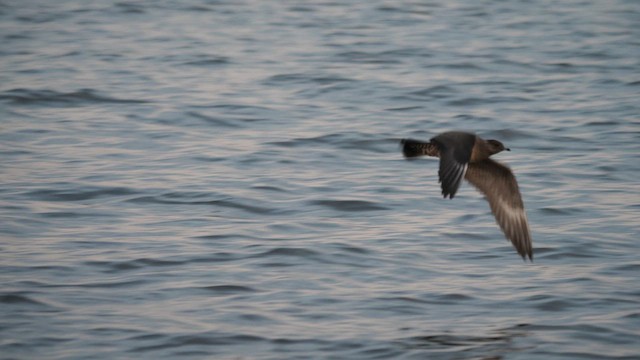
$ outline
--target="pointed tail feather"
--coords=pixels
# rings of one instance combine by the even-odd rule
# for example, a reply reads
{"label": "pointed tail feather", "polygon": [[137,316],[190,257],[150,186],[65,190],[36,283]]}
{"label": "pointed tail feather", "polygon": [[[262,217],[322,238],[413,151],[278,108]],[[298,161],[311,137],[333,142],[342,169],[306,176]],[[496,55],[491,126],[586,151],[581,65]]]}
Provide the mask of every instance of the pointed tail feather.
{"label": "pointed tail feather", "polygon": [[402,139],[401,142],[403,155],[407,158],[412,158],[420,156],[438,156],[438,150],[436,145],[431,143],[410,139]]}

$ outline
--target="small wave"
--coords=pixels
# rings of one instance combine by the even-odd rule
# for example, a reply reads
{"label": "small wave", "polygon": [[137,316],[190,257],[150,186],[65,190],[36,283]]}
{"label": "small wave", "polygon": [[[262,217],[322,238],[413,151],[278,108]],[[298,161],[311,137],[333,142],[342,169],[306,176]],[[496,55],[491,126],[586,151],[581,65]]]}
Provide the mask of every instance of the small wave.
{"label": "small wave", "polygon": [[371,251],[365,248],[355,246],[351,245],[341,244],[337,244],[337,248],[345,252],[357,254],[369,254],[372,252]]}
{"label": "small wave", "polygon": [[618,126],[621,124],[617,121],[613,120],[608,120],[610,121],[594,121],[584,124],[584,126],[592,126],[596,127],[607,126]]}
{"label": "small wave", "polygon": [[182,65],[195,66],[206,66],[204,67],[212,66],[216,66],[229,64],[231,62],[229,58],[222,56],[200,55],[202,56],[196,56],[197,59],[188,61],[182,63]]}
{"label": "small wave", "polygon": [[544,207],[546,208],[541,208],[539,211],[545,214],[550,215],[573,215],[578,214],[584,212],[584,210],[580,208],[562,208],[548,207]]}
{"label": "small wave", "polygon": [[530,69],[535,69],[535,65],[533,63],[514,60],[512,59],[499,58],[492,61],[492,64],[494,64],[503,68],[509,66],[518,68],[522,68],[527,70]]}
{"label": "small wave", "polygon": [[450,106],[474,106],[487,104],[504,103],[527,102],[532,100],[524,97],[506,96],[496,96],[498,97],[478,98],[467,98],[456,100],[449,101],[447,104]]}
{"label": "small wave", "polygon": [[[15,33],[11,34],[6,34],[4,37],[4,39],[8,41],[15,40],[26,40],[34,38],[32,37],[34,36],[29,34],[23,33]],[[1,8],[1,4],[0,6]]]}
{"label": "small wave", "polygon": [[605,332],[609,330],[601,326],[589,324],[573,323],[569,323],[564,325],[542,324],[521,324],[517,327],[528,331],[542,331],[546,332],[553,331],[558,331],[575,330],[580,331],[601,332]]}
{"label": "small wave", "polygon": [[[462,239],[467,240],[471,239],[480,240],[486,240],[492,236],[484,233],[457,232],[450,231],[442,235],[445,237],[453,239]],[[469,216],[473,218],[478,218],[481,216],[473,215],[464,215]],[[463,222],[459,217],[457,220],[456,218],[456,223]]]}
{"label": "small wave", "polygon": [[7,304],[16,304],[37,305],[46,305],[27,296],[18,294],[6,294],[4,295],[0,295],[0,303]]}
{"label": "small wave", "polygon": [[32,151],[22,150],[13,149],[11,150],[0,150],[0,156],[8,158],[13,156],[17,157],[24,156],[24,157],[32,155],[33,153]]}
{"label": "small wave", "polygon": [[167,260],[148,258],[140,258],[135,260],[125,261],[91,261],[85,262],[85,265],[102,267],[106,267],[109,272],[114,272],[125,271],[148,267],[156,267],[173,266],[180,265],[184,263],[183,261]]}
{"label": "small wave", "polygon": [[119,2],[115,4],[115,6],[121,13],[128,14],[141,14],[145,13],[143,6],[137,4],[121,2]]}
{"label": "small wave", "polygon": [[424,107],[422,106],[403,106],[405,107],[400,107],[386,108],[385,111],[402,112],[408,112],[420,110],[424,109]]}
{"label": "small wave", "polygon": [[223,161],[227,160],[227,157],[217,156],[218,157],[212,156],[203,156],[199,155],[197,156],[193,156],[192,159],[196,161],[211,163],[223,162]]}
{"label": "small wave", "polygon": [[28,192],[24,195],[40,200],[51,201],[80,201],[93,199],[101,197],[116,196],[125,196],[138,193],[131,189],[123,187],[104,187],[100,188],[96,187],[92,187],[89,189],[75,191],[69,190],[52,190],[54,189],[38,190]]}
{"label": "small wave", "polygon": [[394,297],[384,297],[376,298],[376,300],[380,301],[386,304],[397,302],[401,303],[414,304],[431,304],[431,302],[420,299],[416,297],[404,296],[398,296]]}
{"label": "small wave", "polygon": [[469,62],[452,62],[448,63],[438,63],[431,65],[430,66],[430,67],[437,68],[442,68],[456,70],[484,70],[484,68],[475,63]]}
{"label": "small wave", "polygon": [[624,316],[624,318],[632,319],[636,319],[640,320],[640,312],[633,312]]}
{"label": "small wave", "polygon": [[615,266],[610,269],[607,270],[609,270],[611,274],[628,273],[640,273],[640,264],[623,264],[625,265],[621,265]]}
{"label": "small wave", "polygon": [[257,186],[252,186],[253,189],[269,191],[278,192],[287,192],[287,190],[276,186],[270,185],[255,185]]}
{"label": "small wave", "polygon": [[[245,104],[231,103],[226,103],[222,104],[209,105],[205,106],[200,106],[200,108],[219,110],[223,110],[226,114],[253,115],[257,113],[267,116],[264,118],[246,118],[246,121],[253,121],[262,120],[266,118],[274,118],[279,116],[280,114],[276,111],[269,107],[263,106]],[[197,106],[193,106],[194,108],[198,108]]]}
{"label": "small wave", "polygon": [[222,119],[222,118],[205,115],[195,111],[191,111],[186,113],[189,116],[195,118],[215,127],[237,128],[241,126],[235,122],[231,119]]}
{"label": "small wave", "polygon": [[[509,352],[514,345],[512,343],[513,338],[523,336],[523,332],[520,328],[510,331],[498,331],[494,333],[490,333],[484,336],[451,334],[448,333],[422,336],[416,336],[406,339],[398,340],[407,348],[411,348],[425,350],[429,350],[434,356],[441,351],[447,354],[451,354],[459,352],[463,352],[471,358],[481,358],[492,359],[495,357],[487,357],[487,354],[505,352]],[[499,355],[494,358],[501,358]],[[443,358],[451,358],[446,356]]]}
{"label": "small wave", "polygon": [[38,288],[122,288],[133,287],[141,285],[146,283],[146,280],[126,280],[124,281],[101,282],[75,283],[55,283],[36,281],[24,281],[25,284]]}
{"label": "small wave", "polygon": [[[467,214],[458,216],[457,217],[455,222],[458,223],[462,223],[469,222],[473,220],[482,217],[478,214]],[[465,233],[464,235],[466,236],[467,234]],[[457,235],[459,234],[455,234],[453,235]]]}
{"label": "small wave", "polygon": [[241,345],[248,346],[254,343],[266,341],[266,339],[261,337],[243,334],[200,333],[202,334],[173,336],[168,338],[164,335],[151,337],[145,336],[143,338],[136,336],[129,340],[134,340],[138,342],[142,340],[157,339],[157,343],[152,345],[137,347],[129,351],[132,352],[146,352],[156,350],[195,346],[210,346]]}
{"label": "small wave", "polygon": [[214,9],[210,7],[202,5],[191,5],[193,6],[188,6],[183,8],[182,10],[187,11],[199,12],[203,12],[214,11]]}
{"label": "small wave", "polygon": [[330,85],[338,83],[351,82],[355,81],[355,80],[348,78],[333,75],[319,76],[315,76],[307,74],[297,73],[291,74],[283,74],[273,75],[263,82],[267,85],[277,85],[289,83],[313,83],[319,85]]}
{"label": "small wave", "polygon": [[450,97],[455,94],[459,92],[449,86],[443,85],[437,85],[428,88],[415,91],[409,93],[408,96],[409,98],[430,99],[438,99]]}
{"label": "small wave", "polygon": [[17,293],[9,293],[0,295],[0,303],[6,308],[23,308],[28,309],[31,311],[35,311],[47,313],[55,313],[63,310],[60,306],[51,304],[40,300],[36,300],[31,296],[15,292]]}
{"label": "small wave", "polygon": [[92,89],[82,89],[77,91],[64,93],[50,90],[18,89],[12,89],[0,94],[0,100],[6,100],[15,105],[49,105],[72,106],[79,106],[98,103],[146,103],[149,101],[137,99],[123,99],[110,97],[101,95],[96,91]]}
{"label": "small wave", "polygon": [[219,241],[223,240],[240,238],[242,236],[235,234],[211,234],[209,235],[202,235],[193,237],[194,239],[198,239],[214,241]]}
{"label": "small wave", "polygon": [[336,57],[341,61],[352,63],[377,64],[401,64],[399,57],[393,54],[389,55],[384,52],[375,52],[353,51],[348,51],[346,52],[338,53]]}
{"label": "small wave", "polygon": [[259,266],[263,267],[276,268],[296,266],[303,263],[308,264],[309,262],[328,263],[321,255],[319,252],[313,250],[297,247],[279,247],[249,256],[248,258],[260,259]]}
{"label": "small wave", "polygon": [[370,135],[362,133],[333,133],[318,136],[302,138],[297,138],[288,140],[271,142],[268,144],[289,148],[307,147],[317,145],[329,145],[334,148],[382,153],[388,152],[384,139],[396,142],[396,139],[385,139],[374,138]]}
{"label": "small wave", "polygon": [[113,289],[120,288],[138,287],[143,284],[147,284],[147,280],[127,280],[123,281],[100,282],[88,283],[66,284],[55,285],[52,287],[66,287],[93,288]]}
{"label": "small wave", "polygon": [[450,294],[445,294],[437,296],[437,300],[447,303],[455,302],[470,301],[474,299],[473,297],[467,295],[456,293],[448,293]]}
{"label": "small wave", "polygon": [[205,257],[201,257],[189,259],[188,263],[210,263],[225,262],[238,260],[243,259],[247,257],[247,255],[228,252],[217,252]]}
{"label": "small wave", "polygon": [[229,295],[245,293],[251,293],[258,292],[258,290],[250,287],[237,285],[216,285],[212,286],[207,286],[200,288],[214,293],[217,295]]}
{"label": "small wave", "polygon": [[562,300],[556,299],[548,301],[547,301],[537,305],[536,308],[543,311],[550,311],[555,312],[564,311],[569,308],[573,306],[570,302]]}
{"label": "small wave", "polygon": [[44,212],[38,213],[38,215],[47,218],[55,219],[58,218],[83,218],[98,217],[103,218],[108,217],[113,215],[102,213],[90,212],[82,211],[84,212],[66,211],[52,211],[50,212]]}
{"label": "small wave", "polygon": [[[577,259],[596,258],[600,255],[595,253],[589,253],[593,251],[589,249],[583,246],[584,247],[576,247],[558,248],[554,249],[554,251],[544,255],[544,260],[552,260],[573,259]],[[543,253],[537,247],[533,250],[537,253]]]}
{"label": "small wave", "polygon": [[357,200],[315,200],[310,202],[310,203],[314,205],[318,205],[329,208],[335,210],[346,212],[354,212],[373,211],[388,210],[388,208],[369,201]]}
{"label": "small wave", "polygon": [[208,200],[205,198],[209,195],[202,195],[203,199],[192,199],[187,197],[177,196],[180,194],[172,194],[174,193],[156,196],[142,196],[127,200],[129,202],[143,204],[173,204],[202,206],[207,205],[241,210],[249,213],[265,215],[270,214],[281,214],[286,212],[285,210],[268,207],[264,207],[256,205],[251,205],[236,199],[222,199]]}
{"label": "small wave", "polygon": [[257,258],[267,257],[274,256],[287,256],[308,258],[317,256],[319,253],[315,251],[307,249],[295,247],[281,247],[273,249],[251,256]]}
{"label": "small wave", "polygon": [[[420,7],[416,6],[409,6],[411,7],[404,6],[382,5],[377,7],[376,10],[385,13],[387,12],[392,13],[407,14],[411,16],[411,18],[420,17],[420,16],[427,17],[432,15],[432,11],[426,10],[426,8],[435,5],[430,4],[426,7],[426,2],[424,5],[425,9],[421,9]],[[422,5],[422,3],[417,3],[413,5]]]}

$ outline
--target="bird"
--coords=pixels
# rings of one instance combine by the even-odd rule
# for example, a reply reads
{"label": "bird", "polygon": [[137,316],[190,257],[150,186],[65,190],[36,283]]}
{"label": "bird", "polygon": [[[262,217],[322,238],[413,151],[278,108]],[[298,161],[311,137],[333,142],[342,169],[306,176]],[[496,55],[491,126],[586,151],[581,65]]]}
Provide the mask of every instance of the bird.
{"label": "bird", "polygon": [[440,134],[432,138],[427,142],[411,139],[401,139],[402,153],[407,160],[422,156],[440,157],[438,176],[444,198],[453,199],[463,178],[465,179],[484,195],[498,224],[505,236],[513,245],[520,256],[526,261],[527,256],[533,262],[533,253],[531,236],[527,217],[517,181],[510,168],[489,158],[503,151],[511,151],[503,143],[497,140],[485,140],[473,133],[458,131],[448,131]]}

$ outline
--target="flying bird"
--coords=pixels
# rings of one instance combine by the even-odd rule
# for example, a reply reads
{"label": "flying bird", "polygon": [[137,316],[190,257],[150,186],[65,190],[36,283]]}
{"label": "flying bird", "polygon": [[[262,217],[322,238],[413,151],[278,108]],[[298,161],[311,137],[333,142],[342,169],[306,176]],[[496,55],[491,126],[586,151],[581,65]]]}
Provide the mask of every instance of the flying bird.
{"label": "flying bird", "polygon": [[485,140],[474,134],[460,131],[453,131],[440,134],[434,137],[428,142],[410,139],[401,140],[403,154],[408,159],[426,155],[440,158],[439,169],[438,173],[444,198],[453,199],[463,178],[473,185],[486,197],[497,223],[523,259],[533,260],[532,242],[526,214],[517,182],[512,172],[508,167],[489,158],[503,150],[511,151],[498,140]]}

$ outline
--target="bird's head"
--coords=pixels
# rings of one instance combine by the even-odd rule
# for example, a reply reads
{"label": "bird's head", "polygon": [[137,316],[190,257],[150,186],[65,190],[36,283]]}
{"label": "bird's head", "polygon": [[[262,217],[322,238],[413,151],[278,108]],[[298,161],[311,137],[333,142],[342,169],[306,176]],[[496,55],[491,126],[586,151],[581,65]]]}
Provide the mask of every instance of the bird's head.
{"label": "bird's head", "polygon": [[505,147],[503,143],[499,141],[495,140],[487,140],[487,142],[490,152],[492,155],[500,152],[506,150],[506,151],[510,151],[510,149]]}

